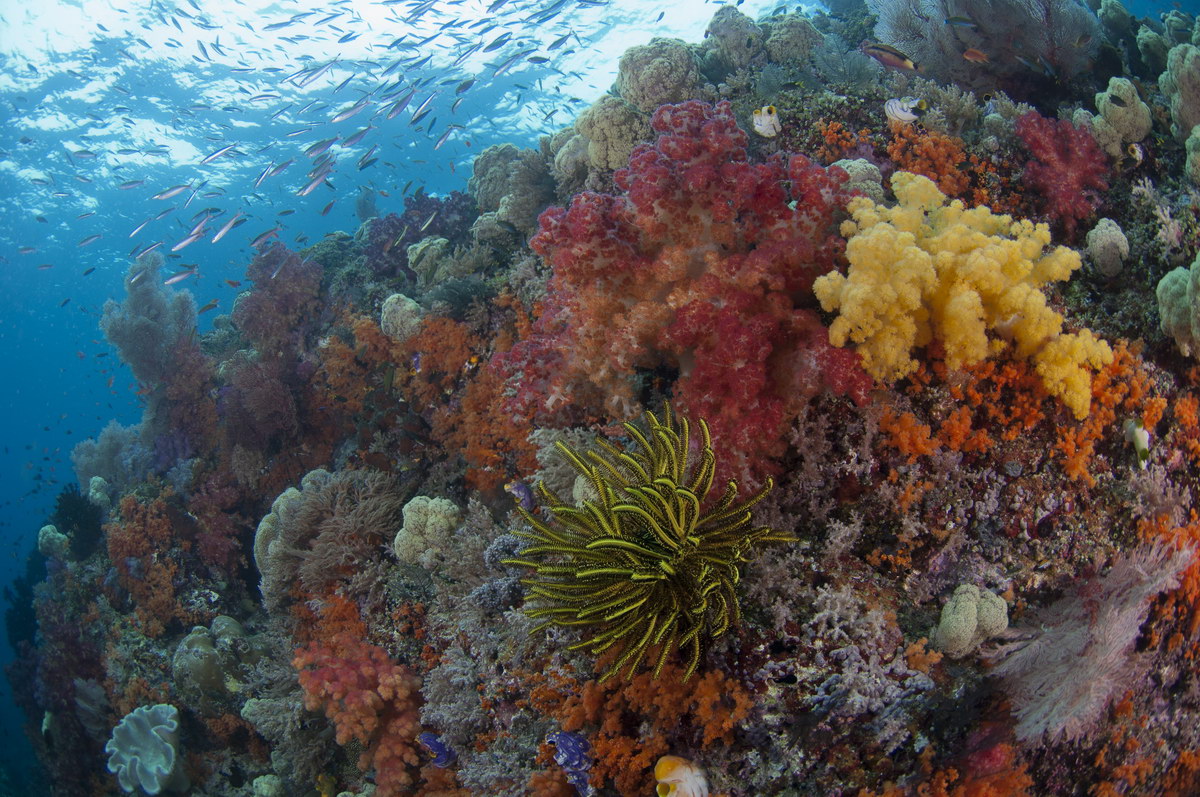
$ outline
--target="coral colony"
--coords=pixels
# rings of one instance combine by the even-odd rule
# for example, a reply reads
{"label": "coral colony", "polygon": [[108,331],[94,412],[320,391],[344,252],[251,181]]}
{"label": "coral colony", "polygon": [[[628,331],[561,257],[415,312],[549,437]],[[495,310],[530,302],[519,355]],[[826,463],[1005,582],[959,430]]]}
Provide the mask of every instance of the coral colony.
{"label": "coral colony", "polygon": [[830,14],[777,13],[756,23],[731,6],[719,10],[700,44],[657,38],[624,54],[614,90],[536,148],[493,147],[477,157],[467,193],[410,196],[357,230],[293,252],[277,239],[259,243],[235,307],[200,336],[190,294],[164,282],[159,253],[140,256],[99,324],[139,382],[145,415],[134,428],[112,423],[73,452],[78,478],[38,537],[39,572],[19,584],[8,624],[20,657],[8,673],[55,794],[334,795],[977,795],[1200,794],[1200,193],[1200,26],[1183,12],[1137,21],[1117,2],[949,2],[945,19],[916,14],[916,1],[832,2]]}

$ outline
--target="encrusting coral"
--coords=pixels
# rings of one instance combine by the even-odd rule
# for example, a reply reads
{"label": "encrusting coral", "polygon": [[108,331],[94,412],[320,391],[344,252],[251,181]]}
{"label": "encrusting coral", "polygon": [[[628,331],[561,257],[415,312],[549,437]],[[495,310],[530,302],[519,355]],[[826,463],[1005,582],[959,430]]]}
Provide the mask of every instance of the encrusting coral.
{"label": "encrusting coral", "polygon": [[535,568],[536,577],[523,580],[537,604],[525,611],[532,618],[548,618],[537,630],[553,625],[585,628],[586,638],[570,647],[599,654],[619,644],[620,654],[600,680],[624,670],[630,678],[651,648],[659,647],[653,674],[659,675],[675,648],[686,656],[685,680],[696,671],[704,648],[739,622],[740,614],[736,591],[741,565],[761,543],[794,541],[791,535],[752,525],[749,509],[767,493],[771,483],[742,503],[736,504],[737,486],[731,481],[723,497],[707,507],[715,469],[715,456],[705,421],[698,421],[699,462],[689,463],[690,424],[666,407],[662,420],[647,412],[647,434],[628,422],[623,426],[638,446],[625,452],[599,440],[603,453],[578,454],[559,441],[558,450],[593,487],[597,496],[578,507],[568,504],[539,482],[538,493],[553,518],[545,523],[521,508],[520,513],[532,530],[513,533],[535,542],[506,563]]}

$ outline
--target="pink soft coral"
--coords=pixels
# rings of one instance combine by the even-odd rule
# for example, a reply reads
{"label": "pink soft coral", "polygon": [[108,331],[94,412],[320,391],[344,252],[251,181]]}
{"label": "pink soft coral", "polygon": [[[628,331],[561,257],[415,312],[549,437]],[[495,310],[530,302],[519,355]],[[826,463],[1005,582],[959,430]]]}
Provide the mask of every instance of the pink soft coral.
{"label": "pink soft coral", "polygon": [[[679,373],[673,396],[682,409],[707,420],[729,466],[720,476],[760,477],[770,468],[765,460],[782,453],[781,428],[797,405],[826,387],[863,399],[870,382],[858,367],[856,357],[830,348],[826,332],[810,307],[813,278],[834,268],[843,243],[835,234],[836,217],[849,197],[842,169],[818,167],[802,155],[755,164],[748,161],[745,136],[726,101],[714,106],[694,101],[658,108],[651,124],[660,135],[654,145],[640,145],[614,179],[626,196],[582,193],[568,207],[546,210],[530,246],[554,267],[547,310],[535,331],[566,353],[566,363],[545,399],[592,401],[602,396],[608,412],[619,419],[634,415],[635,372],[667,368]],[[510,357],[548,347],[530,342]]]}
{"label": "pink soft coral", "polygon": [[394,664],[381,648],[359,640],[347,633],[340,633],[329,645],[317,641],[297,651],[292,665],[298,670],[299,682],[304,691],[306,709],[322,710],[335,725],[337,742],[344,746],[354,739],[365,747],[357,764],[364,771],[373,765],[375,773],[376,794],[382,797],[406,793],[414,781],[407,768],[419,764],[415,738],[419,731],[420,681],[406,666]]}
{"label": "pink soft coral", "polygon": [[1099,193],[1107,190],[1108,163],[1105,155],[1089,131],[1076,127],[1068,121],[1048,119],[1031,110],[1019,118],[1016,124],[1016,132],[1034,156],[1026,166],[1024,179],[1043,196],[1043,212],[1060,222],[1068,240],[1074,237],[1077,223],[1092,217],[1100,203]]}

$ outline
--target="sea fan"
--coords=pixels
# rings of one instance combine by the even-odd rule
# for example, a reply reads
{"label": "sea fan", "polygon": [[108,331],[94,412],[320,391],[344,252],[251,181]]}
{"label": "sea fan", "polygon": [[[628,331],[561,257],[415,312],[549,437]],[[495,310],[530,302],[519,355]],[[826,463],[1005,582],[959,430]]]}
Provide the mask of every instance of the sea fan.
{"label": "sea fan", "polygon": [[[1103,34],[1097,17],[1076,0],[867,0],[868,8],[879,18],[874,31],[880,41],[899,49],[915,61],[924,76],[979,91],[1002,89],[1017,97],[1043,79],[1067,80],[1086,71],[1096,53]],[[987,62],[967,61],[962,54],[972,49],[986,55]]]}
{"label": "sea fan", "polygon": [[1068,594],[1038,614],[1038,629],[994,655],[1002,660],[993,670],[1011,699],[1017,722],[1016,736],[1029,742],[1044,737],[1051,742],[1061,735],[1069,740],[1078,738],[1093,726],[1118,690],[1128,687],[1140,664],[1131,651],[1148,612],[1150,598],[1175,585],[1177,575],[1193,560],[1193,550],[1179,550],[1161,545],[1145,546],[1120,557],[1105,576],[1077,582]]}

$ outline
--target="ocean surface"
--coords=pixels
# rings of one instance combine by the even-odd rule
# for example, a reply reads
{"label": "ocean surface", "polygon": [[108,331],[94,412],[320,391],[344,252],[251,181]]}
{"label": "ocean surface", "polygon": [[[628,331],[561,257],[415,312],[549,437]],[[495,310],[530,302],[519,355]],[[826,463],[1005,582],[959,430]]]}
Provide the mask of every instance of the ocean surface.
{"label": "ocean surface", "polygon": [[[6,305],[0,318],[0,374],[4,375],[2,470],[6,477],[0,487],[0,581],[9,584],[4,621],[9,645],[1,645],[0,662],[19,665],[16,675],[0,685],[0,763],[8,776],[0,794],[116,794],[123,791],[108,765],[107,731],[92,734],[79,730],[88,723],[61,714],[79,703],[68,682],[74,676],[108,693],[99,712],[109,729],[134,705],[173,704],[185,715],[180,722],[180,766],[188,768],[193,794],[336,794],[377,778],[369,765],[361,772],[355,766],[359,749],[370,748],[380,770],[387,760],[376,737],[347,752],[342,729],[305,727],[324,745],[323,776],[329,780],[288,781],[287,756],[272,759],[270,733],[257,736],[243,709],[249,694],[227,687],[218,710],[195,697],[180,682],[171,687],[176,648],[194,625],[210,627],[212,616],[199,612],[162,618],[165,629],[147,635],[145,626],[129,632],[140,640],[121,642],[123,632],[78,635],[101,648],[80,653],[78,670],[71,670],[72,650],[50,650],[67,638],[61,627],[74,624],[144,623],[163,587],[150,584],[151,572],[128,563],[142,554],[157,564],[202,548],[197,536],[181,548],[166,544],[151,554],[130,543],[125,563],[107,560],[117,550],[105,542],[111,530],[87,554],[94,559],[85,567],[84,557],[53,560],[49,572],[59,578],[75,578],[71,600],[39,592],[41,609],[34,617],[31,587],[47,578],[46,552],[54,547],[38,537],[67,488],[89,493],[89,481],[81,482],[71,452],[88,439],[97,439],[110,422],[130,426],[159,424],[159,446],[146,439],[137,465],[124,461],[129,481],[106,497],[103,521],[117,525],[122,489],[149,506],[159,500],[190,519],[169,521],[175,531],[197,521],[206,529],[199,481],[191,483],[174,468],[193,460],[188,472],[212,477],[210,484],[239,493],[227,502],[214,499],[206,507],[235,519],[229,537],[234,548],[224,568],[184,566],[167,580],[179,597],[203,580],[203,589],[228,595],[215,613],[232,616],[253,634],[266,634],[271,612],[261,605],[259,567],[251,549],[261,520],[285,486],[300,487],[300,476],[321,466],[333,472],[376,469],[403,483],[404,501],[419,493],[457,503],[456,517],[489,510],[497,528],[519,521],[515,506],[531,511],[544,497],[534,491],[535,471],[545,476],[543,456],[496,445],[495,460],[476,460],[456,434],[458,422],[437,408],[439,390],[446,406],[458,413],[475,373],[492,373],[489,361],[505,352],[495,340],[523,336],[525,327],[496,319],[514,309],[523,323],[578,289],[576,298],[563,302],[567,327],[571,317],[587,301],[599,304],[578,275],[562,277],[548,295],[544,286],[550,276],[576,267],[557,259],[566,245],[548,240],[535,255],[528,240],[550,222],[537,226],[537,212],[548,206],[563,206],[584,189],[619,197],[626,187],[612,177],[616,165],[601,166],[593,153],[586,178],[567,180],[556,168],[560,132],[571,128],[589,107],[606,97],[619,97],[618,65],[628,49],[665,36],[688,44],[695,51],[698,66],[695,96],[710,107],[729,100],[749,142],[751,162],[776,161],[798,151],[785,142],[804,141],[822,167],[838,158],[816,152],[816,143],[828,144],[835,136],[810,132],[843,119],[847,134],[874,126],[867,160],[888,161],[884,181],[902,167],[899,157],[888,158],[884,100],[905,97],[891,81],[927,76],[943,85],[956,79],[896,67],[869,47],[886,43],[862,3],[832,2],[829,6],[762,0],[344,0],[343,2],[212,2],[211,0],[152,0],[134,8],[128,3],[82,0],[0,4],[0,106],[4,109],[0,132],[0,300]],[[1129,229],[1131,187],[1137,179],[1151,179],[1162,190],[1161,207],[1172,207],[1176,219],[1192,219],[1196,186],[1185,183],[1183,141],[1173,140],[1168,102],[1158,93],[1157,81],[1139,61],[1138,92],[1153,110],[1154,133],[1146,139],[1135,166],[1124,161],[1133,155],[1108,158],[1106,189],[1086,189],[1097,210],[1072,220],[1064,232],[1061,218],[1037,213],[1040,188],[1020,188],[1021,170],[1007,171],[988,186],[990,201],[1005,212],[1052,222],[1055,243],[1086,249],[1084,235],[1101,215],[1118,218],[1126,226],[1134,254],[1123,278],[1142,289],[1144,311],[1109,304],[1088,314],[1086,293],[1054,294],[1072,330],[1088,324],[1115,347],[1118,340],[1144,340],[1157,394],[1175,399],[1196,384],[1185,375],[1192,363],[1159,330],[1153,285],[1172,267],[1187,266],[1195,254],[1195,223],[1188,220],[1178,249],[1168,259],[1161,248],[1145,255],[1145,272],[1132,277],[1141,252],[1150,252],[1153,244],[1148,211],[1139,216],[1139,236]],[[192,438],[167,451],[162,440],[185,427],[193,433],[211,420],[213,438],[230,423],[225,404],[235,379],[238,346],[229,342],[234,328],[245,324],[230,322],[239,296],[276,281],[304,285],[313,264],[322,287],[315,298],[289,316],[292,329],[273,329],[257,342],[256,356],[262,356],[267,339],[296,356],[288,378],[279,378],[279,385],[324,383],[324,400],[281,394],[267,401],[304,406],[261,441],[236,443],[240,455],[254,448],[254,465],[263,475],[260,491],[255,482],[213,474],[234,473],[232,432],[219,443]],[[1120,54],[1137,50],[1106,28],[1079,34],[1078,50],[1096,51],[1074,75],[1059,74],[1054,65],[1035,61],[1028,68],[983,51],[964,57],[999,83],[975,75],[961,81],[964,89],[974,89],[973,102],[982,110],[1004,89],[1049,118],[1076,108],[1097,112],[1093,99],[1111,76],[1134,75]],[[838,773],[788,784],[785,773],[752,787],[740,767],[785,770],[791,765],[746,755],[759,742],[762,751],[783,749],[756,738],[770,734],[806,734],[801,723],[794,727],[758,715],[744,728],[738,718],[736,739],[711,727],[712,738],[703,734],[644,745],[645,756],[673,753],[702,763],[713,739],[737,753],[725,760],[725,775],[709,776],[715,793],[855,793],[860,786],[883,793],[884,783],[915,772],[921,749],[898,740],[894,749],[905,751],[894,770],[864,776],[855,766],[828,765]],[[470,349],[459,374],[421,381],[435,360],[404,349],[404,360],[362,367],[364,376],[330,366],[329,340],[346,341],[342,363],[348,369],[357,347],[360,365],[377,342],[348,333],[359,316],[379,321],[384,299],[395,292],[415,297],[427,311],[471,328]],[[588,433],[629,441],[619,426],[646,411],[660,412],[662,399],[693,395],[688,410],[700,404],[693,378],[691,387],[681,387],[692,367],[690,358],[671,356],[658,361],[638,349],[636,384],[623,395],[598,393],[612,384],[596,381],[596,391],[578,389],[566,401],[576,401],[579,409],[556,417],[558,427],[574,427],[568,441],[577,448]],[[822,44],[804,45],[817,51],[839,37],[838,59],[859,59],[866,76],[832,85],[821,69],[791,62],[785,71],[751,34],[739,50],[723,32],[719,43],[709,30],[714,13],[732,7],[749,24],[764,23],[763,31],[785,18],[813,18]],[[163,298],[155,313],[186,291],[194,327],[179,348],[163,347],[154,366],[129,364],[129,354],[162,332],[127,326],[123,345],[114,342],[121,332],[106,337],[102,324],[106,302],[122,304],[153,281]],[[413,759],[391,766],[408,767],[408,775],[395,775],[379,793],[434,793],[437,788],[460,788],[462,793],[538,793],[533,787],[481,775],[482,764],[465,764],[458,786],[441,784],[425,772],[436,757],[438,770],[453,772],[436,740],[411,747]],[[416,245],[427,233],[445,237],[449,247],[477,248],[476,261],[464,254],[450,273],[412,271],[417,253],[408,250],[407,264],[382,268],[348,264],[333,267],[313,247],[332,241],[361,257],[369,246],[384,247],[374,258],[387,261],[390,248]],[[772,611],[761,589],[749,598],[754,632],[741,637],[754,656],[705,645],[706,667],[746,676],[742,687],[762,696],[775,688],[739,669],[754,669],[773,647],[797,644],[773,634]],[[643,793],[630,791],[654,782],[653,761],[633,754],[623,761],[643,778],[594,777],[592,787],[584,785],[587,769],[563,763],[570,740],[560,736],[558,746],[542,745],[539,768],[555,768],[567,775],[544,786],[544,793]],[[796,434],[778,446],[745,444],[751,452],[735,466],[717,463],[717,481],[736,476],[749,496],[768,474],[786,484],[799,450]],[[505,161],[499,172],[522,174],[527,164],[537,160],[543,194],[525,186],[492,202],[476,160],[490,148],[511,145],[534,154]],[[975,582],[1001,593],[1008,582],[998,574],[1007,569],[1034,568],[1036,556],[1069,556],[1054,546],[1004,558],[973,536],[962,554],[988,561],[971,570]],[[828,400],[839,406],[820,422],[798,413],[779,384],[786,411],[768,403],[744,405],[755,422],[773,412],[792,412],[790,418],[805,417],[806,428],[855,428],[862,402],[849,401],[850,389]],[[925,613],[889,608],[901,615],[905,645],[930,635],[917,627],[937,615],[957,583],[922,584],[912,600]],[[988,25],[965,10],[960,17],[951,11],[988,4],[912,2],[908,20],[962,29],[972,36]],[[543,360],[550,375],[535,373],[531,363],[495,371],[514,382],[490,395],[492,402],[554,383],[559,360],[547,354]],[[1017,604],[1044,606],[1067,591],[1084,566],[1062,573],[1054,583],[1023,586],[1005,595],[1011,613]],[[450,655],[413,641],[385,645],[376,628],[369,629],[373,649],[420,671],[423,656]],[[1159,19],[1172,10],[1184,16],[1200,12],[1190,3],[1125,3],[1132,17],[1145,20],[1149,30],[1163,27]],[[190,394],[167,376],[195,365],[183,359],[185,351],[211,359],[210,380]],[[958,168],[966,171],[969,157],[988,157],[982,120],[947,132],[969,142]],[[953,734],[939,724],[939,741],[957,739],[959,751],[986,746],[974,735],[968,745],[963,740],[969,734],[1004,733],[987,722],[965,721]],[[499,675],[487,687],[493,699],[483,711],[516,712],[535,702],[527,686],[513,688],[512,706],[500,700]],[[868,477],[843,471],[840,487],[821,482],[845,507],[868,487]],[[1114,556],[1134,546],[1131,538],[1112,541],[1109,548],[1092,539],[1097,570],[1115,569]],[[778,139],[758,133],[751,114],[778,106],[784,132]],[[359,599],[359,610],[382,600],[393,613],[393,624],[421,626],[426,620],[410,615],[406,621],[394,619],[422,601]],[[531,768],[539,746],[507,748],[497,742],[494,768],[525,759]],[[986,462],[967,453],[972,474],[1004,472],[1005,462],[1025,461],[1013,450]],[[377,397],[407,379],[409,415],[396,419],[397,412]],[[915,472],[917,457],[880,467],[871,477],[902,481]],[[504,311],[493,311],[491,326],[466,309],[477,294],[485,304],[506,295]],[[290,655],[322,640],[297,634],[290,644],[270,648],[285,653],[276,666],[290,672]],[[1059,482],[1044,482],[1035,511],[1041,519],[1062,509],[1052,497]],[[654,107],[636,109],[638,133],[622,134],[649,145],[656,136],[648,125]],[[371,222],[392,214],[404,219],[395,222],[393,243],[371,237]],[[443,616],[422,627],[418,639],[451,639]],[[1193,464],[1168,471],[1185,494],[1197,482]],[[406,440],[426,453],[381,453],[378,440]],[[672,794],[701,794],[693,772],[685,766]],[[898,696],[880,697],[874,711],[896,718],[906,705]],[[896,563],[909,553],[892,552],[892,565],[872,561],[897,585],[905,580]],[[490,239],[470,225],[480,211],[497,213]],[[454,196],[471,195],[471,218],[456,227]],[[570,337],[549,336],[538,345],[569,351],[586,345]],[[875,379],[873,390],[906,396],[903,380]],[[717,446],[736,437],[732,420],[713,424]],[[277,599],[294,605],[288,622],[307,623],[300,608],[317,597]],[[713,399],[712,408],[747,399],[743,391],[721,387],[723,399]],[[507,732],[499,727],[477,728],[479,747]],[[236,756],[219,754],[221,746],[253,750],[251,765]],[[1019,752],[996,753],[998,766],[1016,770]],[[1113,456],[1104,460],[1113,473],[1132,473],[1133,467]],[[1019,760],[1030,772],[1046,772],[1045,757]],[[592,133],[593,148],[619,138],[622,132]],[[995,495],[990,499],[997,513],[1022,514]],[[587,225],[584,221],[563,222],[563,241]],[[1066,525],[1085,538],[1100,520]],[[1129,448],[1118,430],[1109,435],[1112,452]],[[159,677],[138,687],[129,684],[156,666]],[[981,690],[982,677],[966,677],[959,672],[934,678],[960,678]],[[248,430],[261,430],[268,423],[260,417],[239,421]],[[451,327],[428,333],[429,340],[447,344]],[[484,555],[468,546],[461,554],[451,545],[442,557]],[[255,312],[273,314],[286,289]],[[507,217],[506,209],[525,201],[539,206]],[[807,748],[821,755],[821,736],[804,736]],[[449,736],[446,728],[434,728],[430,717],[422,714],[422,728]],[[936,767],[958,760],[940,746]],[[580,730],[581,738],[601,723],[591,716]],[[572,642],[569,631],[553,630],[562,647]],[[789,516],[790,508],[771,504],[773,518]],[[1153,463],[1169,467],[1168,455],[1158,448]],[[465,297],[458,303],[444,283],[454,283]],[[828,327],[834,317],[828,306],[817,320]],[[82,595],[104,600],[107,608],[90,607]],[[842,728],[829,734],[837,744],[848,744]],[[71,766],[85,774],[68,776],[53,770]],[[1101,477],[1101,490],[1126,477]],[[914,573],[941,565],[908,563]],[[905,83],[914,103],[924,90]],[[281,464],[288,457],[304,465],[297,471]],[[864,147],[845,146],[840,154],[862,154]],[[845,270],[845,261],[831,255],[830,267]],[[881,767],[882,753],[859,768]],[[864,543],[856,556],[865,560],[873,546]],[[357,408],[341,420],[339,403]],[[922,379],[935,381],[933,367],[921,370]],[[773,464],[757,471],[753,455]],[[57,630],[34,635],[37,622]],[[388,557],[396,529],[386,529]],[[648,74],[659,67],[644,61],[638,68]],[[929,480],[947,472],[929,465]],[[865,721],[880,723],[879,713],[864,713]],[[922,690],[908,684],[905,701]],[[1088,282],[1094,292],[1117,290]],[[1132,528],[1129,511],[1116,516]],[[1111,328],[1094,316],[1112,315]],[[1073,423],[1072,413],[1063,412],[1060,423]],[[1100,4],[1040,3],[1051,7]],[[720,379],[740,379],[735,368]],[[826,532],[811,537],[819,549]],[[741,64],[730,52],[748,52]],[[831,709],[805,704],[814,714]],[[299,747],[276,746],[296,756]],[[1053,793],[1027,786],[1027,794]],[[828,523],[847,521],[831,512]],[[947,17],[932,22],[922,12]],[[1181,750],[1195,740],[1175,740]],[[872,3],[872,6],[906,6],[904,3]],[[530,259],[543,258],[546,265],[534,267]],[[54,655],[68,663],[45,664]],[[29,691],[14,700],[12,688]],[[163,377],[156,382],[144,378],[149,372]],[[543,396],[552,407],[558,393]],[[442,485],[444,495],[434,495],[433,485]],[[249,683],[244,673],[227,677]],[[12,643],[25,642],[19,657]],[[1075,501],[1085,500],[1085,493],[1072,492]],[[817,318],[814,301],[805,310]],[[469,263],[483,263],[473,275]],[[479,434],[485,422],[465,434]],[[439,707],[442,720],[453,712]],[[490,334],[495,345],[479,343]],[[823,585],[810,584],[815,596]],[[275,379],[279,374],[262,375],[261,380]],[[605,750],[592,749],[599,761]],[[471,633],[464,619],[461,634]]]}

